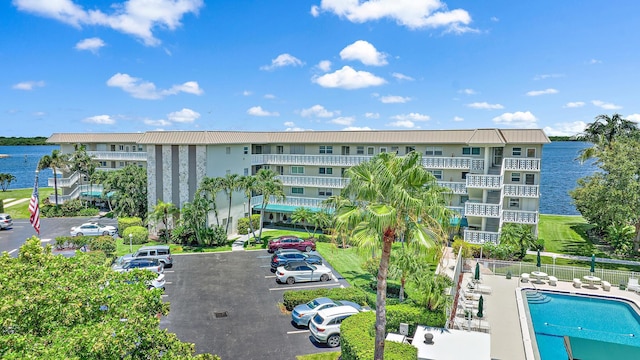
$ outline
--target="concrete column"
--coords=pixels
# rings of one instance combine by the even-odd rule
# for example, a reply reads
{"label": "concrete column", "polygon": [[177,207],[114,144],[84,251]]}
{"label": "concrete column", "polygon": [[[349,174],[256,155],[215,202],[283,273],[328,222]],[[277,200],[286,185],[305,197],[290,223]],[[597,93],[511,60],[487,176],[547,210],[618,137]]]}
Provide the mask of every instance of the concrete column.
{"label": "concrete column", "polygon": [[167,202],[171,202],[172,196],[172,164],[171,160],[172,158],[171,145],[162,145],[162,167],[163,165],[162,174],[163,188],[162,201]]}

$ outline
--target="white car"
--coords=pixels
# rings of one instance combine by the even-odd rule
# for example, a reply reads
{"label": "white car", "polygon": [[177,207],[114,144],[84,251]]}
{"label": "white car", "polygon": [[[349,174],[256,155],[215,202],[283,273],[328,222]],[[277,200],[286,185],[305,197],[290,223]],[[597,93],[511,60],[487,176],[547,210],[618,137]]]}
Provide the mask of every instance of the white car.
{"label": "white car", "polygon": [[329,281],[332,277],[331,269],[323,265],[313,265],[303,262],[294,262],[277,268],[276,273],[276,282],[281,283],[293,284],[296,282],[323,281]]}
{"label": "white car", "polygon": [[98,223],[86,223],[79,226],[73,227],[71,228],[70,233],[71,236],[94,236],[107,235],[112,236],[117,233],[117,227],[109,225],[105,225]]}
{"label": "white car", "polygon": [[309,329],[311,334],[318,342],[326,344],[331,347],[336,347],[340,345],[340,325],[342,321],[352,315],[357,314],[360,310],[348,305],[340,306],[328,308],[320,311],[314,316],[309,324]]}

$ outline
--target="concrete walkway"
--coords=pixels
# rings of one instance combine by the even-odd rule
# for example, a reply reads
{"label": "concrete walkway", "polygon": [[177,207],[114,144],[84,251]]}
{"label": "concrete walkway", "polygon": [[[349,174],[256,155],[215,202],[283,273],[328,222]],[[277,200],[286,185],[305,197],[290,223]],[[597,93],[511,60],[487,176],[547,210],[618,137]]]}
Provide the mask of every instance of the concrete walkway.
{"label": "concrete walkway", "polygon": [[[540,252],[541,256],[551,257],[555,256],[557,258],[585,261],[591,261],[591,256],[582,256],[562,254],[547,252]],[[640,266],[640,261],[623,260],[606,258],[602,258],[596,257],[596,263],[605,263],[625,265]],[[527,251],[527,255],[537,255],[537,251]]]}
{"label": "concrete walkway", "polygon": [[[30,200],[29,198],[24,198],[22,199],[15,200],[11,202],[9,202],[4,204],[5,209],[6,208],[22,203],[26,202]],[[11,200],[13,200],[12,198]]]}
{"label": "concrete walkway", "polygon": [[[248,234],[244,235],[240,235],[240,237],[233,242],[232,247],[232,251],[244,251],[244,244],[248,241],[250,237],[253,238],[253,234]],[[273,231],[275,229],[266,229],[266,228],[262,230],[263,234],[269,231]],[[257,236],[259,235],[259,231],[254,231],[255,235]]]}

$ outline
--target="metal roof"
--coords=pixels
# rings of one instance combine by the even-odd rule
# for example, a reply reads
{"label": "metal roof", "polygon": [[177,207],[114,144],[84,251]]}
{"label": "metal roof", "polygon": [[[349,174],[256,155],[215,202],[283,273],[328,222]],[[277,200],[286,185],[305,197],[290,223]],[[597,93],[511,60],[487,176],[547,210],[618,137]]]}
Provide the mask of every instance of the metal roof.
{"label": "metal roof", "polygon": [[144,134],[145,133],[54,133],[45,141],[48,143],[58,144],[71,143],[105,143],[112,142],[133,143],[137,143]]}

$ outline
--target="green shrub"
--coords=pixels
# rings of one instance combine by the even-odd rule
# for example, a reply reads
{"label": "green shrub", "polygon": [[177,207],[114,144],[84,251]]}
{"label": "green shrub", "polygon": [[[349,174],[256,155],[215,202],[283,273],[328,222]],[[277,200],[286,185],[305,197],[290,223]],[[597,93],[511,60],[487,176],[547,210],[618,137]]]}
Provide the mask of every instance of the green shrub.
{"label": "green shrub", "polygon": [[116,243],[115,239],[111,236],[101,236],[90,239],[89,246],[92,251],[100,251],[104,252],[106,256],[112,256],[116,251]]}
{"label": "green shrub", "polygon": [[121,217],[119,218],[118,219],[118,232],[119,236],[124,237],[123,235],[125,230],[129,227],[134,226],[143,226],[143,223],[141,218],[137,217]]}
{"label": "green shrub", "polygon": [[99,209],[95,208],[82,208],[77,212],[77,216],[95,216],[99,214]]}
{"label": "green shrub", "polygon": [[0,213],[3,213],[4,211],[4,204],[3,199],[0,199]]}
{"label": "green shrub", "polygon": [[46,204],[41,207],[41,214],[45,217],[51,218],[54,217],[61,217],[62,215],[62,211],[60,207],[49,204]]}
{"label": "green shrub", "polygon": [[54,247],[59,250],[60,249],[69,248],[78,249],[87,244],[93,239],[89,236],[77,236],[73,237],[69,236],[60,236],[55,238]]}
{"label": "green shrub", "polygon": [[318,297],[328,297],[335,300],[348,300],[362,305],[366,304],[366,296],[363,290],[354,287],[349,287],[345,288],[336,288],[328,289],[326,288],[310,290],[288,291],[284,292],[283,297],[284,305],[290,312],[295,306],[306,303]]}
{"label": "green shrub", "polygon": [[[238,226],[238,234],[245,235],[249,233],[250,231],[249,221],[249,217],[239,218],[237,228]],[[251,216],[251,220],[254,231],[258,229],[260,216],[259,214],[254,214],[252,215]]]}
{"label": "green shrub", "polygon": [[[373,358],[375,345],[375,322],[376,318],[374,312],[365,312],[350,316],[341,323],[341,360],[368,360]],[[388,360],[402,360],[417,359],[417,348],[412,345],[386,341],[385,344],[384,358]]]}
{"label": "green shrub", "polygon": [[129,238],[129,235],[132,234],[133,235],[131,239],[132,244],[136,244],[136,245],[148,243],[149,239],[149,233],[147,229],[141,226],[128,226],[123,232],[122,236],[125,242],[126,243]]}
{"label": "green shrub", "polygon": [[323,234],[321,234],[316,238],[316,242],[321,242],[326,243],[331,242],[331,237],[327,235]]}
{"label": "green shrub", "polygon": [[481,245],[468,243],[463,240],[463,239],[459,237],[455,237],[454,241],[452,245],[454,252],[457,255],[460,249],[462,248],[462,256],[465,258],[478,258],[480,255]]}
{"label": "green shrub", "polygon": [[226,245],[228,238],[228,236],[223,226],[215,226],[211,228],[210,227],[211,232],[210,237],[211,235],[211,240],[210,244],[216,246],[222,246]]}
{"label": "green shrub", "polygon": [[177,225],[179,226],[174,227],[171,233],[171,242],[176,244],[187,245],[197,245],[197,240],[195,231],[190,227],[182,225]]}
{"label": "green shrub", "polygon": [[[375,308],[376,306],[377,299],[377,295],[376,291],[372,291],[368,289],[368,285],[363,285],[363,291],[365,292],[366,298],[366,302],[371,308]],[[390,297],[388,296],[386,300],[386,305],[393,305],[400,304],[399,298],[397,297]]]}
{"label": "green shrub", "polygon": [[366,260],[362,265],[362,269],[373,276],[373,278],[377,278],[379,268],[380,264],[380,258],[375,257],[371,257]]}
{"label": "green shrub", "polygon": [[409,333],[413,334],[418,324],[436,327],[443,327],[446,321],[446,317],[444,311],[430,311],[425,308],[404,304],[400,304],[398,305],[390,305],[386,307],[387,315],[386,332],[399,332],[399,323],[407,323],[409,326]]}

